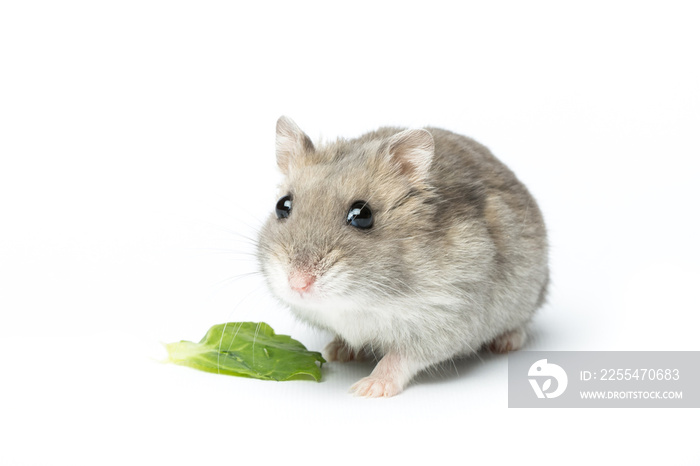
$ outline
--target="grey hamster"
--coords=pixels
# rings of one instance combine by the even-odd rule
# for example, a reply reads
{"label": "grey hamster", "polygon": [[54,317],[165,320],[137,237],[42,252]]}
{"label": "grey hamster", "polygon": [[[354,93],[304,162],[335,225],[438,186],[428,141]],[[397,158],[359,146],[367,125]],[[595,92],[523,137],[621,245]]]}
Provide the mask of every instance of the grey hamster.
{"label": "grey hamster", "polygon": [[532,196],[514,174],[482,145],[469,138],[438,128],[414,129],[382,128],[351,140],[342,139],[316,147],[311,140],[290,118],[282,117],[277,121],[276,152],[278,166],[284,175],[274,211],[259,233],[257,257],[271,292],[300,319],[336,335],[323,352],[328,361],[346,361],[374,355],[380,359],[371,374],[350,387],[355,394],[368,397],[391,396],[400,393],[417,373],[435,364],[473,353],[488,344],[493,351],[505,352],[519,349],[525,341],[527,324],[545,299],[549,275],[546,231],[541,212]]}

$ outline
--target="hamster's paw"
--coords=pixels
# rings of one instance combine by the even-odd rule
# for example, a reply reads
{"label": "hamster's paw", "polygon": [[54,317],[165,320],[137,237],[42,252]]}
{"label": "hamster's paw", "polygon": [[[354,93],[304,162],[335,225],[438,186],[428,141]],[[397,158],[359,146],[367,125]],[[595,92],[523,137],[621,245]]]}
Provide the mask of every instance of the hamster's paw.
{"label": "hamster's paw", "polygon": [[391,397],[396,395],[402,391],[402,388],[394,381],[390,379],[370,375],[370,376],[363,378],[352,386],[349,391],[356,396],[360,396],[370,398],[387,397]]}
{"label": "hamster's paw", "polygon": [[489,348],[492,352],[499,353],[506,353],[518,350],[524,345],[527,336],[526,331],[522,328],[517,328],[517,329],[506,332],[497,337],[489,344]]}
{"label": "hamster's paw", "polygon": [[325,347],[322,353],[325,360],[330,362],[335,361],[339,362],[360,361],[364,361],[368,359],[368,355],[364,350],[356,351],[351,348],[347,343],[337,336],[336,338]]}

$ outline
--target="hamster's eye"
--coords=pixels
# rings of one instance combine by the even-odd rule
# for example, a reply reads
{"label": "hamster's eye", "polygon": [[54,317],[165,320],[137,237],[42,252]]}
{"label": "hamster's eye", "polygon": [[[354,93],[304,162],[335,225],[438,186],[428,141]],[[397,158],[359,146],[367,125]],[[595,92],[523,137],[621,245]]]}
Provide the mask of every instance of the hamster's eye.
{"label": "hamster's eye", "polygon": [[373,215],[366,201],[355,201],[352,205],[347,215],[347,223],[354,227],[362,229],[368,229],[372,227],[373,223]]}
{"label": "hamster's eye", "polygon": [[287,195],[279,199],[276,205],[275,211],[278,219],[281,219],[289,217],[292,207],[292,200],[291,196]]}

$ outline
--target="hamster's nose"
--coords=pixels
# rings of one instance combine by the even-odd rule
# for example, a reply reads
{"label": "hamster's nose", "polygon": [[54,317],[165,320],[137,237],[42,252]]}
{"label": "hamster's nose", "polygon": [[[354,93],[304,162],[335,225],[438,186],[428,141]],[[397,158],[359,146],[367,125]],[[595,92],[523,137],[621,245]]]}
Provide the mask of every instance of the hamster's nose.
{"label": "hamster's nose", "polygon": [[307,272],[297,270],[293,270],[289,276],[289,284],[292,290],[296,291],[302,294],[308,292],[310,288],[316,280],[315,276]]}

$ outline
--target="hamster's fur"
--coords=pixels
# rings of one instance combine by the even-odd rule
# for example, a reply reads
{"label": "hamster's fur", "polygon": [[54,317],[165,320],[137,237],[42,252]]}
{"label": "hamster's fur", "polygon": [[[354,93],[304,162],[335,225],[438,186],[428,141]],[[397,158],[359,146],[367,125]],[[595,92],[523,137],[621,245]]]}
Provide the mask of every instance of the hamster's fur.
{"label": "hamster's fur", "polygon": [[[279,168],[285,176],[277,197],[289,196],[288,212],[280,218],[273,213],[262,228],[258,240],[258,261],[271,291],[302,320],[331,332],[336,336],[323,352],[329,362],[362,359],[371,354],[380,358],[374,371],[351,387],[354,394],[371,397],[392,396],[400,392],[419,371],[445,360],[474,353],[486,344],[499,353],[519,349],[525,341],[527,324],[545,299],[549,275],[545,226],[538,205],[523,184],[482,145],[469,138],[438,128],[411,130],[385,127],[351,140],[342,139],[317,147],[291,119],[282,116],[277,123],[276,155]],[[363,201],[374,219],[370,229],[355,228],[347,219],[354,203]]]}

